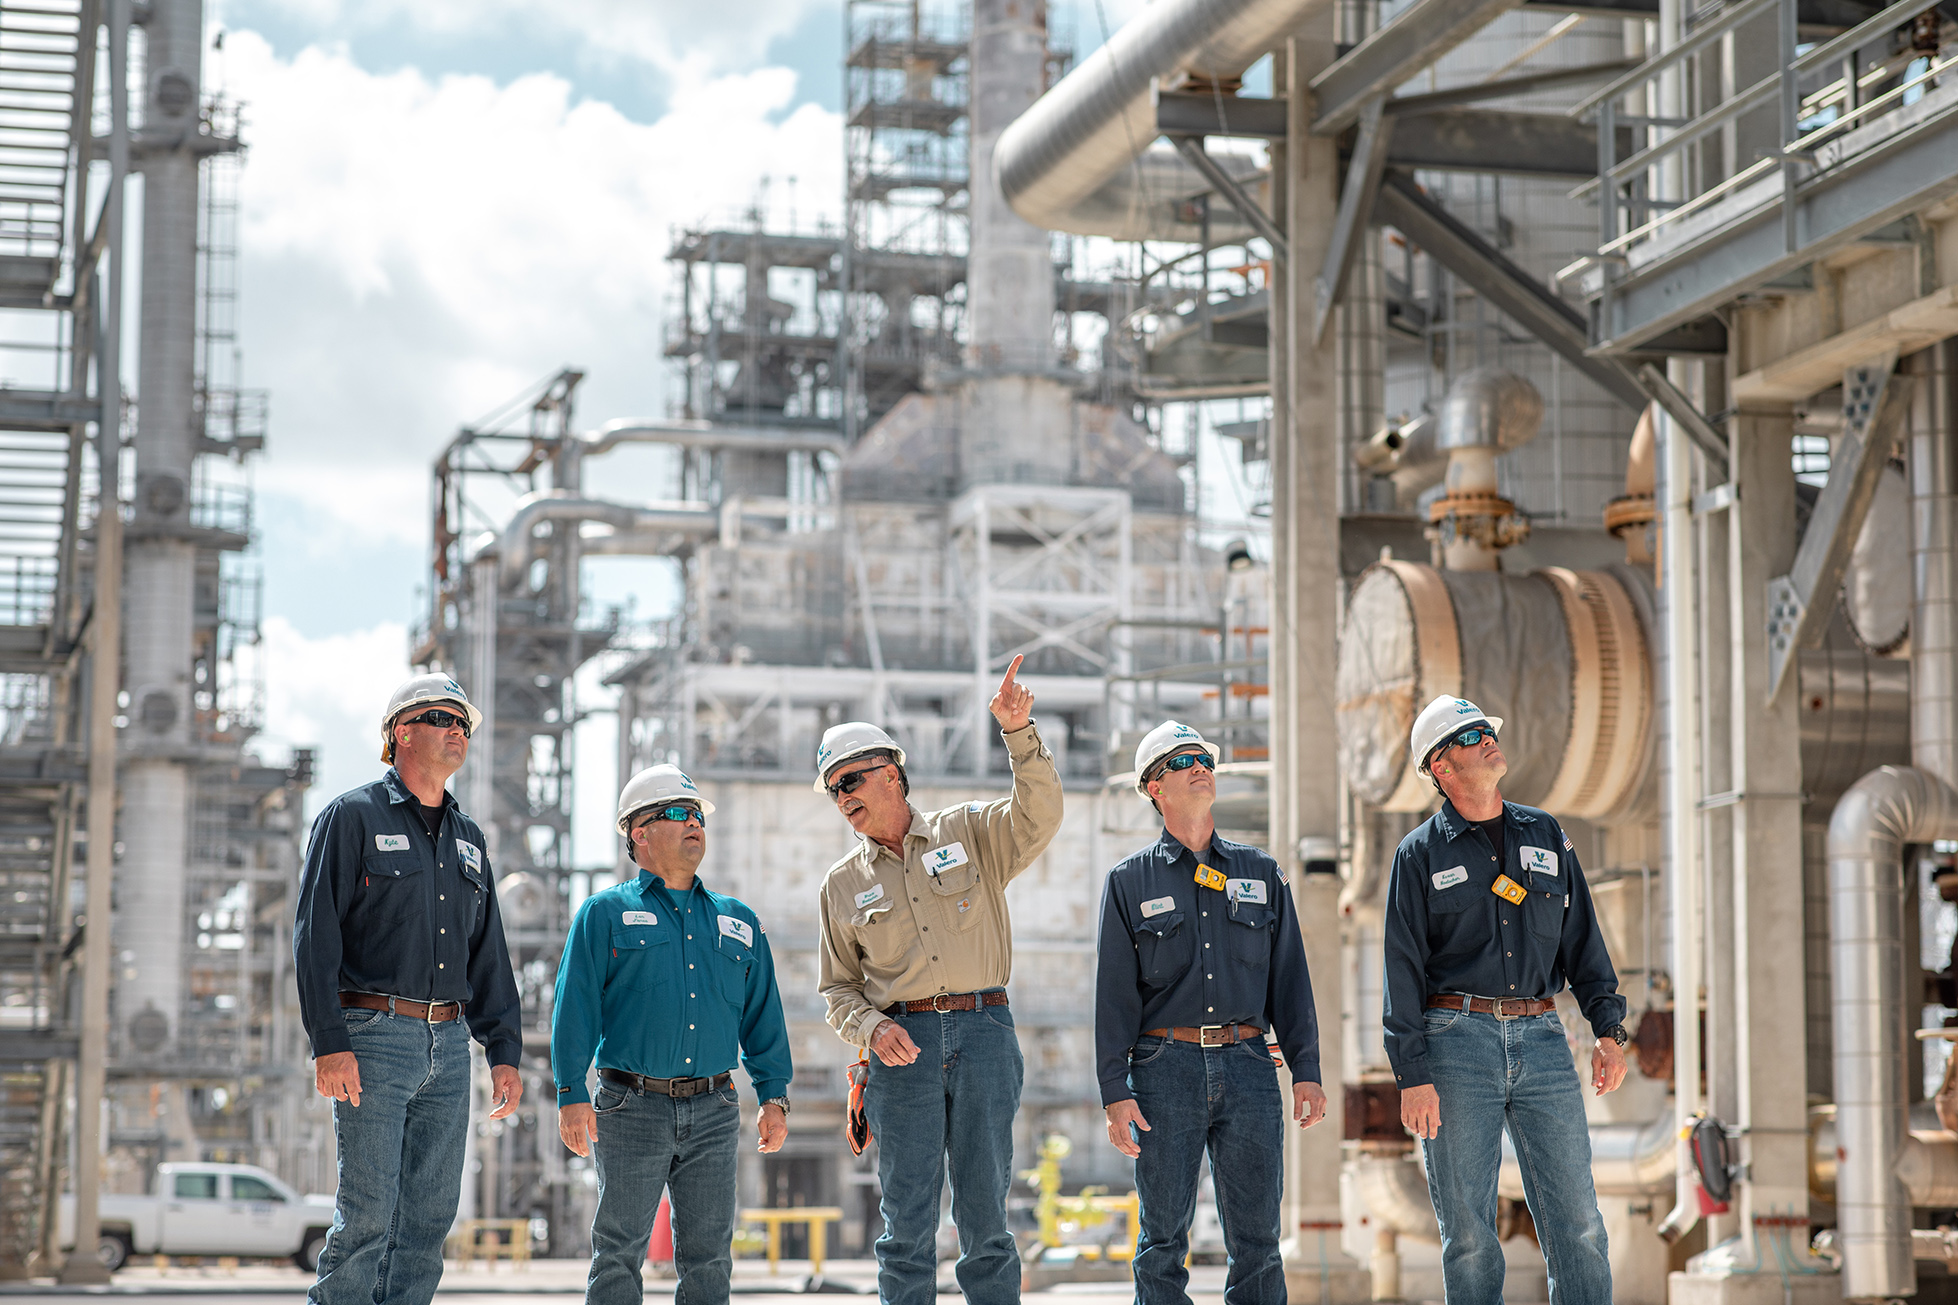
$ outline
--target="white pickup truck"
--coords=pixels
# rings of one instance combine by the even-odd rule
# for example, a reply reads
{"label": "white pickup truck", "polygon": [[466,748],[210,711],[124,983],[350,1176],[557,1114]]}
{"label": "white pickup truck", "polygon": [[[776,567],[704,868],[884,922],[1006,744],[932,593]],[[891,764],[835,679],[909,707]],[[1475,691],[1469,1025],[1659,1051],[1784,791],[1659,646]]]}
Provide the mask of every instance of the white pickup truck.
{"label": "white pickup truck", "polygon": [[[288,1258],[307,1271],[315,1269],[333,1218],[334,1197],[323,1195],[299,1195],[270,1172],[253,1166],[204,1163],[166,1163],[158,1166],[154,1196],[104,1195],[100,1198],[100,1240],[97,1253],[104,1266],[115,1271],[133,1254],[193,1255]],[[60,1207],[60,1232],[63,1249],[74,1249],[75,1197],[65,1194]]]}

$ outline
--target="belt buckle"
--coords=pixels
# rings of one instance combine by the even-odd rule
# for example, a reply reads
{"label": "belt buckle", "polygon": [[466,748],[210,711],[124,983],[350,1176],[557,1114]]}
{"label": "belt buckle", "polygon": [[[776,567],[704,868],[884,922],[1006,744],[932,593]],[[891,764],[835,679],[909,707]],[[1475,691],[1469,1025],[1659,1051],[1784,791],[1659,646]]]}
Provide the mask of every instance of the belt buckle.
{"label": "belt buckle", "polygon": [[691,1082],[688,1080],[676,1079],[667,1079],[667,1093],[669,1099],[678,1099],[695,1094],[690,1092],[684,1093],[680,1090],[683,1083]]}
{"label": "belt buckle", "polygon": [[1214,1031],[1220,1035],[1229,1026],[1220,1024],[1218,1025],[1198,1026],[1199,1038],[1198,1046],[1208,1048],[1229,1045],[1221,1041],[1215,1042],[1209,1041],[1209,1035]]}
{"label": "belt buckle", "polygon": [[1509,1022],[1525,1017],[1528,1013],[1526,1009],[1513,1014],[1506,1014],[1504,1010],[1506,1003],[1513,1000],[1520,1005],[1527,1006],[1528,999],[1495,999],[1493,1013],[1495,1018],[1500,1022]]}
{"label": "belt buckle", "polygon": [[954,1008],[941,1003],[949,1000],[955,994],[943,993],[938,993],[931,1000],[931,1008],[934,1013],[950,1013]]}

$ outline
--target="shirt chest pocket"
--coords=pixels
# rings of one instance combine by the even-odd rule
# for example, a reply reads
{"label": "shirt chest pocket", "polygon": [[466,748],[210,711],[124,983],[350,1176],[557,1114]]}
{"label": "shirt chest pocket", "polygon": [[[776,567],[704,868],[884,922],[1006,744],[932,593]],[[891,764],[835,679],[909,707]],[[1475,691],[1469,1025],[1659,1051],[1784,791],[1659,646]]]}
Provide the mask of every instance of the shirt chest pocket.
{"label": "shirt chest pocket", "polygon": [[1231,954],[1239,962],[1262,970],[1268,966],[1271,952],[1271,937],[1276,919],[1274,910],[1268,906],[1240,902],[1234,904],[1228,913],[1229,926],[1227,933]]}
{"label": "shirt chest pocket", "polygon": [[612,965],[607,982],[640,991],[652,991],[668,982],[672,958],[672,929],[664,925],[616,925],[611,932]]}
{"label": "shirt chest pocket", "polygon": [[423,859],[411,851],[406,850],[397,852],[369,853],[362,861],[362,889],[386,891],[397,885],[414,886],[420,883],[419,876],[425,869]]}
{"label": "shirt chest pocket", "polygon": [[1173,911],[1143,919],[1133,932],[1139,972],[1143,980],[1155,986],[1165,986],[1181,976],[1188,968],[1194,953],[1194,932],[1187,928],[1183,912]]}
{"label": "shirt chest pocket", "polygon": [[1489,895],[1486,889],[1466,882],[1430,894],[1427,904],[1429,920],[1429,948],[1432,955],[1438,956],[1480,950],[1485,941],[1486,910],[1480,913],[1470,910]]}
{"label": "shirt chest pocket", "polygon": [[723,999],[738,1010],[745,1004],[749,972],[755,960],[752,949],[733,936],[722,935],[717,939],[714,969]]}
{"label": "shirt chest pocket", "polygon": [[904,932],[894,918],[896,905],[887,898],[853,914],[852,923],[856,931],[859,949],[870,966],[886,971],[899,967],[903,960],[906,943]]}
{"label": "shirt chest pocket", "polygon": [[1536,940],[1555,946],[1561,941],[1565,912],[1564,906],[1565,896],[1561,891],[1547,891],[1541,888],[1533,888],[1523,906],[1529,931]]}
{"label": "shirt chest pocket", "polygon": [[950,915],[954,929],[962,933],[972,930],[987,910],[976,866],[969,862],[926,878],[932,892],[939,903]]}

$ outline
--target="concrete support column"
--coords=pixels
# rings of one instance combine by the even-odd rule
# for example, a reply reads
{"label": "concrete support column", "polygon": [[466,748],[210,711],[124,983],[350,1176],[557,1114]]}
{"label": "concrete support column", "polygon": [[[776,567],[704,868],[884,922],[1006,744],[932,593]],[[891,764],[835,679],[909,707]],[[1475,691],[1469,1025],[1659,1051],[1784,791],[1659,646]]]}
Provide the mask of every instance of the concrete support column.
{"label": "concrete support column", "polygon": [[1339,1176],[1343,1120],[1342,951],[1336,863],[1340,809],[1336,755],[1323,742],[1336,654],[1339,595],[1338,355],[1334,338],[1315,346],[1310,328],[1315,281],[1325,257],[1337,207],[1339,164],[1335,142],[1307,132],[1316,108],[1308,81],[1334,58],[1333,15],[1328,6],[1304,21],[1285,53],[1290,118],[1283,161],[1282,214],[1291,257],[1274,284],[1273,329],[1273,391],[1278,394],[1271,437],[1273,490],[1271,659],[1272,705],[1271,841],[1273,853],[1290,872],[1319,1014],[1321,1071],[1329,1102],[1328,1118],[1308,1132],[1291,1131],[1286,1163],[1288,1292],[1295,1303],[1366,1300],[1370,1277],[1340,1250]]}
{"label": "concrete support column", "polygon": [[[1729,668],[1733,789],[1733,908],[1736,1125],[1745,1131],[1740,1145],[1750,1180],[1741,1185],[1738,1206],[1741,1240],[1781,1235],[1755,1222],[1767,1217],[1804,1217],[1808,1211],[1805,1056],[1805,983],[1803,950],[1792,942],[1804,936],[1798,698],[1791,689],[1768,702],[1768,664],[1764,649],[1767,582],[1790,569],[1795,555],[1795,484],[1791,465],[1792,409],[1743,411],[1731,424],[1736,504],[1727,512],[1731,657]],[[1754,1262],[1773,1264],[1772,1250],[1758,1243]]]}
{"label": "concrete support column", "polygon": [[966,280],[971,321],[968,361],[976,367],[1042,372],[1051,365],[1055,281],[1048,233],[1014,214],[993,180],[992,157],[999,135],[1046,90],[1047,10],[1046,0],[973,0],[970,63],[970,250]]}

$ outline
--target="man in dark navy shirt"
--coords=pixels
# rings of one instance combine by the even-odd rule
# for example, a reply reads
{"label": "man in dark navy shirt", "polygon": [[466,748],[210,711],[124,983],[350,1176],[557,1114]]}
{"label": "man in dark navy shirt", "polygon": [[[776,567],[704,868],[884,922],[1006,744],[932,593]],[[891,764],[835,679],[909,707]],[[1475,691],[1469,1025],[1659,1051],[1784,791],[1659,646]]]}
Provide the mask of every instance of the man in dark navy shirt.
{"label": "man in dark navy shirt", "polygon": [[1444,797],[1440,811],[1402,840],[1392,865],[1385,922],[1384,1042],[1401,1091],[1402,1122],[1424,1142],[1424,1157],[1442,1239],[1445,1294],[1450,1301],[1500,1301],[1505,1268],[1495,1220],[1502,1129],[1509,1130],[1548,1267],[1551,1297],[1562,1305],[1610,1305],[1611,1283],[1606,1237],[1592,1182],[1589,1137],[1573,1056],[1553,998],[1567,983],[1596,1037],[1590,1067],[1596,1093],[1614,1091],[1624,1079],[1625,1008],[1572,842],[1548,813],[1502,800],[1498,786],[1507,768],[1496,734],[1502,724],[1465,699],[1442,696],[1424,708],[1411,730],[1410,757]]}
{"label": "man in dark navy shirt", "polygon": [[1268,854],[1215,836],[1211,813],[1217,750],[1189,727],[1171,720],[1145,736],[1136,756],[1137,790],[1155,805],[1166,825],[1163,838],[1117,865],[1107,877],[1100,918],[1096,1006],[1097,1072],[1112,1145],[1135,1160],[1141,1229],[1133,1265],[1138,1305],[1188,1305],[1186,1257],[1202,1156],[1207,1150],[1230,1266],[1225,1292],[1227,1305],[1285,1305],[1286,1287],[1279,1247],[1283,1162],[1283,1104],[1266,1032],[1274,1036],[1292,1076],[1292,1118],[1304,1128],[1323,1119],[1327,1099],[1319,1083],[1318,1025],[1303,945],[1286,875]]}
{"label": "man in dark navy shirt", "polygon": [[335,1215],[308,1299],[327,1305],[427,1305],[442,1273],[442,1245],[456,1214],[470,1110],[469,1036],[483,1043],[491,1069],[494,1120],[511,1114],[522,1096],[520,1008],[482,832],[444,787],[468,755],[468,737],[482,719],[453,678],[437,674],[414,677],[396,689],[382,718],[384,777],[336,799],[316,817],[308,846],[294,930],[294,954],[302,1017],[315,1057],[317,1090],[334,1100],[339,1179]]}

